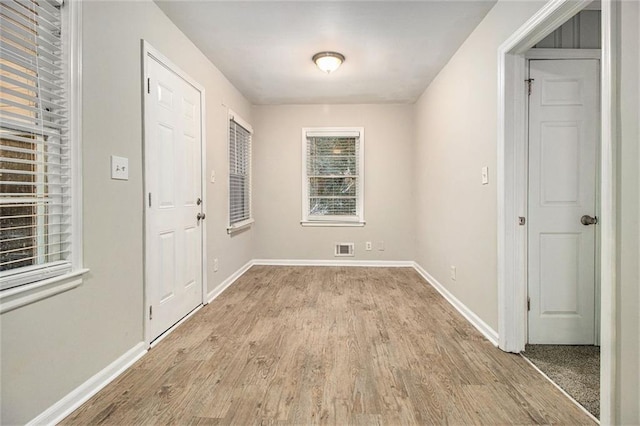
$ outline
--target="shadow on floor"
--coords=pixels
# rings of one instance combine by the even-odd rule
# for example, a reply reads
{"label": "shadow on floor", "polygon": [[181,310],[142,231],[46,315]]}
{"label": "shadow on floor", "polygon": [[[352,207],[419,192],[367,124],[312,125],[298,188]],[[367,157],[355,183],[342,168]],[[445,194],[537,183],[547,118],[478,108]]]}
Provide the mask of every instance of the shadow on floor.
{"label": "shadow on floor", "polygon": [[533,363],[550,378],[597,418],[599,418],[600,384],[600,347],[596,346],[548,345],[526,345],[523,355]]}

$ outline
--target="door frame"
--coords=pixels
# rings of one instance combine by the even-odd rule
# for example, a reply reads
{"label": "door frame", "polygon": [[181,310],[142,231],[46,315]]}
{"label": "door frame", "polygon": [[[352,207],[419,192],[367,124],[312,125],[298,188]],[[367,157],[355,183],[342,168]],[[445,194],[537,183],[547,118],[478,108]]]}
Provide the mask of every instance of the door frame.
{"label": "door frame", "polygon": [[[601,49],[571,49],[549,48],[538,48],[529,50],[525,54],[525,78],[530,78],[529,71],[529,62],[532,60],[558,60],[587,59],[601,61]],[[601,274],[600,265],[601,261],[600,250],[601,237],[600,227],[596,225],[594,238],[595,250],[594,275],[595,280],[594,285],[595,298],[594,315],[594,345],[600,346],[600,329],[599,325],[601,321],[600,314],[600,282]],[[601,182],[601,176],[600,172],[601,162],[601,142],[599,137],[596,146],[596,182]],[[596,184],[595,193],[595,215],[599,218],[601,217],[600,192],[601,188]],[[529,119],[524,120],[527,148],[524,153],[528,171],[529,166],[528,149]],[[528,232],[525,238],[525,261],[528,265]],[[525,315],[525,328],[526,332],[525,337],[525,344],[528,340],[528,315]],[[525,117],[529,117],[529,103],[525,96]],[[525,200],[526,205],[525,209],[528,224],[529,219],[528,214],[528,196]],[[528,295],[528,281],[525,277],[525,282],[527,285],[527,297]],[[528,190],[528,176],[527,178],[527,192]],[[599,104],[603,103],[599,100]]]}
{"label": "door frame", "polygon": [[[522,352],[526,341],[526,299],[527,295],[526,268],[526,226],[518,226],[518,216],[526,217],[527,178],[525,98],[524,82],[526,67],[525,52],[589,4],[592,0],[551,0],[505,41],[498,49],[498,141],[497,145],[498,287],[498,316],[499,348],[509,352]],[[600,87],[601,117],[600,160],[600,297],[601,387],[600,392],[601,424],[615,424],[615,329],[616,306],[615,293],[616,265],[616,200],[615,196],[617,127],[618,110],[616,106],[616,40],[618,15],[616,1],[601,0],[601,34]]]}
{"label": "door frame", "polygon": [[[143,120],[142,125],[143,139],[142,143],[143,195],[142,199],[144,228],[143,245],[143,301],[142,312],[144,340],[147,346],[151,346],[151,341],[148,312],[150,288],[150,284],[147,279],[148,275],[148,265],[147,258],[149,243],[148,239],[150,235],[147,205],[147,183],[149,178],[146,174],[146,148],[148,143],[146,127],[148,122],[147,116],[149,109],[146,101],[148,64],[148,60],[155,60],[192,86],[200,93],[201,173],[201,193],[202,205],[201,210],[206,212],[206,181],[205,177],[206,163],[205,88],[176,65],[159,51],[149,44],[146,40],[142,39],[141,44],[141,82],[142,112]],[[201,306],[206,304],[207,260],[207,237],[206,219],[200,222],[202,236],[201,240],[202,248],[201,254],[202,258],[201,267]],[[191,314],[177,323],[155,340],[154,344],[159,341]]]}

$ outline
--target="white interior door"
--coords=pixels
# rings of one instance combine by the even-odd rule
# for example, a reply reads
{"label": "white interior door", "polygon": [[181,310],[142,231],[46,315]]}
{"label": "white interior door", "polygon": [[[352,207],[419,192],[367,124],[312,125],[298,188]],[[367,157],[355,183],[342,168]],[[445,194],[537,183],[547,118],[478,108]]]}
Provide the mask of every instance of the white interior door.
{"label": "white interior door", "polygon": [[146,339],[151,342],[202,303],[202,259],[203,225],[199,216],[202,212],[202,165],[201,92],[152,56],[148,55],[146,59],[147,84],[145,98],[145,139],[146,243],[145,251],[146,263]]}
{"label": "white interior door", "polygon": [[530,306],[528,321],[528,342],[534,344],[594,344],[595,332],[595,260],[596,226],[580,223],[583,216],[596,217],[596,195],[597,151],[599,136],[599,64],[597,60],[581,59],[577,60],[530,60],[529,72],[532,81],[529,105],[528,283]]}

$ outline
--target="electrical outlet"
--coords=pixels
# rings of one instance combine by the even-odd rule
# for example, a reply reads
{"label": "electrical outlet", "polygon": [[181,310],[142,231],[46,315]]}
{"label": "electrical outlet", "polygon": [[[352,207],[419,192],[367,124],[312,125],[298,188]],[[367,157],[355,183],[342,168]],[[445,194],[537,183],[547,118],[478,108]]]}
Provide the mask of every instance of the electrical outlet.
{"label": "electrical outlet", "polygon": [[384,240],[383,242],[382,240],[378,242],[377,247],[379,251],[384,251],[385,249]]}
{"label": "electrical outlet", "polygon": [[451,279],[455,281],[456,279],[456,267],[452,265],[450,267],[450,275]]}
{"label": "electrical outlet", "polygon": [[366,251],[371,251],[372,249],[372,242],[368,241],[365,243],[365,247]]}
{"label": "electrical outlet", "polygon": [[216,257],[213,261],[213,271],[216,272],[218,271],[218,267],[219,265],[218,260]]}

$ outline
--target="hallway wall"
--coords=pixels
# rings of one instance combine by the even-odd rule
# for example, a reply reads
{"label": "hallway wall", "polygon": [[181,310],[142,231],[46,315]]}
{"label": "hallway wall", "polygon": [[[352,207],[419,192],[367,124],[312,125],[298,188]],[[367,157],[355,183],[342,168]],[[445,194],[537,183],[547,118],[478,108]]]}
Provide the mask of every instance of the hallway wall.
{"label": "hallway wall", "polygon": [[[250,230],[232,239],[226,234],[227,206],[226,172],[227,168],[227,111],[221,104],[228,105],[249,120],[251,113],[249,103],[151,1],[125,2],[83,1],[83,106],[84,266],[90,269],[81,287],[1,315],[0,324],[2,355],[1,424],[24,424],[35,417],[143,340],[143,225],[141,39],[145,39],[206,88],[207,161],[220,175],[216,184],[207,183],[208,254],[220,258],[220,270],[215,274],[209,261],[210,290],[252,258],[253,234]],[[110,180],[110,154],[129,158],[130,173],[128,181]]]}
{"label": "hallway wall", "polygon": [[[521,2],[499,1],[473,32],[427,89],[416,104],[415,116],[416,128],[416,143],[414,159],[416,195],[415,219],[417,239],[416,261],[427,271],[497,332],[497,209],[496,172],[497,144],[497,48],[542,6],[543,2]],[[489,185],[481,185],[481,169],[488,165]],[[450,277],[450,266],[456,266],[457,278],[454,282]]]}

